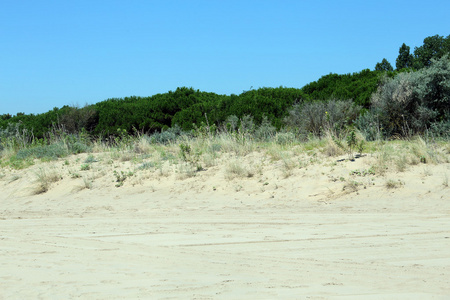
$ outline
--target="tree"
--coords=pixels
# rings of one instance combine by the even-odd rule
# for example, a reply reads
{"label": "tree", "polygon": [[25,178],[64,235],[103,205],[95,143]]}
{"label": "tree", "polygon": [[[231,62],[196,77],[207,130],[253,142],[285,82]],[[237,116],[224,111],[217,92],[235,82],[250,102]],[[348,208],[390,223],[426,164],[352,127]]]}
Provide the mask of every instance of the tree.
{"label": "tree", "polygon": [[445,38],[442,36],[436,35],[434,36],[426,37],[423,42],[423,45],[419,47],[415,47],[414,54],[414,67],[418,69],[432,65],[431,64],[431,59],[437,59],[441,58],[444,54],[450,53],[450,35]]}
{"label": "tree", "polygon": [[375,69],[377,71],[393,71],[393,67],[392,66],[388,61],[387,59],[383,58],[383,59],[380,64],[380,62],[376,64]]}
{"label": "tree", "polygon": [[411,68],[413,65],[413,56],[410,52],[410,47],[403,43],[399,50],[399,54],[396,60],[396,70],[400,70],[404,68]]}

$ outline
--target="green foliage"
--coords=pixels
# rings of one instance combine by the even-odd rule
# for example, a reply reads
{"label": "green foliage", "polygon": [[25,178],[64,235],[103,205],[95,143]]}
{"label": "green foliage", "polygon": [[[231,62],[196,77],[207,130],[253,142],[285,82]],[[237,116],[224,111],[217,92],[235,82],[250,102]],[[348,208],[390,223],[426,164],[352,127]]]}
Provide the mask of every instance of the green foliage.
{"label": "green foliage", "polygon": [[396,60],[396,69],[399,70],[403,69],[412,68],[413,64],[413,56],[410,52],[410,47],[403,43],[399,50],[399,54]]}
{"label": "green foliage", "polygon": [[308,84],[301,89],[307,95],[306,100],[329,100],[333,99],[338,100],[343,100],[352,99],[355,104],[368,108],[370,104],[371,93],[375,92],[379,83],[382,73],[365,69],[358,73],[340,75],[336,74],[330,74],[322,77],[317,81]]}
{"label": "green foliage", "polygon": [[393,68],[391,64],[384,58],[383,59],[380,63],[378,63],[376,64],[375,69],[377,71],[393,71]]}
{"label": "green foliage", "polygon": [[289,110],[289,114],[285,119],[286,125],[292,130],[304,135],[311,133],[317,136],[323,136],[327,131],[331,131],[334,135],[339,136],[344,133],[344,129],[353,123],[359,115],[362,108],[358,105],[354,105],[350,100],[343,101],[337,100],[333,100],[326,102],[315,102],[297,103]]}
{"label": "green foliage", "polygon": [[381,124],[379,118],[379,114],[381,113],[379,109],[372,108],[372,109],[367,111],[363,111],[360,115],[355,121],[354,124],[367,141],[372,141],[384,138],[383,133],[381,129]]}
{"label": "green foliage", "polygon": [[24,148],[31,144],[33,144],[34,140],[33,134],[20,123],[8,123],[5,129],[0,129],[0,151],[6,148],[13,149],[11,150],[16,150]]}
{"label": "green foliage", "polygon": [[376,173],[373,167],[368,168],[370,169],[353,170],[351,171],[349,175],[354,176],[360,176],[362,177],[367,176],[376,175]]}
{"label": "green foliage", "polygon": [[[306,85],[302,89],[284,87],[251,89],[238,95],[221,95],[201,91],[186,87],[180,87],[173,91],[148,97],[136,97],[114,98],[80,108],[67,106],[38,115],[18,113],[14,116],[7,114],[0,115],[0,150],[6,147],[17,150],[30,145],[49,145],[64,132],[64,139],[71,135],[99,136],[117,145],[127,145],[130,134],[152,133],[151,141],[157,143],[170,143],[186,132],[203,135],[213,135],[221,125],[223,130],[239,133],[241,137],[249,133],[262,140],[269,139],[286,124],[305,134],[312,133],[320,136],[325,129],[337,132],[354,120],[367,139],[430,130],[437,135],[446,136],[449,128],[448,96],[448,79],[446,70],[432,62],[450,54],[450,35],[446,37],[435,35],[424,39],[423,45],[415,48],[413,56],[410,52],[410,47],[403,43],[396,61],[396,72],[385,58],[375,66],[375,72],[368,69],[350,74],[330,74]],[[329,104],[316,104],[320,102],[332,103],[343,99],[352,104],[348,113],[333,114]],[[89,141],[65,142],[70,153],[88,152]],[[357,118],[361,107],[370,111]],[[399,76],[399,72],[421,71]],[[396,99],[393,104],[387,104],[388,99]],[[409,100],[404,104],[400,98]]]}
{"label": "green foliage", "polygon": [[176,125],[172,127],[162,131],[163,132],[157,132],[151,135],[150,138],[151,143],[167,144],[175,142],[178,138],[186,134],[187,133],[183,132],[179,126]]}
{"label": "green foliage", "polygon": [[115,187],[119,187],[123,186],[124,183],[127,178],[132,176],[134,175],[133,172],[129,171],[130,172],[119,171],[121,172],[114,171],[113,174],[116,178],[116,183]]}
{"label": "green foliage", "polygon": [[433,59],[439,59],[445,55],[450,53],[450,35],[445,38],[442,36],[437,35],[431,36],[425,38],[422,46],[415,48],[414,53],[414,67],[417,69],[430,66]]}
{"label": "green foliage", "polygon": [[56,143],[48,145],[38,146],[27,148],[21,149],[17,152],[16,157],[17,159],[22,160],[29,158],[34,158],[48,160],[55,160],[59,158],[67,156],[69,154],[66,144],[59,142],[61,143]]}
{"label": "green foliage", "polygon": [[347,136],[346,141],[347,141],[347,145],[349,150],[350,159],[353,160],[353,153],[354,149],[357,145],[357,141],[355,131],[353,130],[351,130]]}
{"label": "green foliage", "polygon": [[260,125],[255,131],[255,135],[256,139],[263,141],[267,141],[271,139],[275,136],[276,132],[276,129],[271,123],[267,116],[263,116],[263,117],[262,121]]}
{"label": "green foliage", "polygon": [[6,120],[0,120],[0,128],[6,129],[9,124],[20,124],[21,127],[31,132],[34,138],[40,139],[44,138],[47,133],[51,130],[53,124],[57,124],[59,115],[61,114],[62,109],[55,108],[47,113],[35,115],[33,114],[26,115],[22,113],[18,113],[17,115],[10,118]]}
{"label": "green foliage", "polygon": [[373,112],[377,115],[384,133],[388,136],[397,135],[406,136],[410,136],[414,134],[423,133],[434,123],[444,122],[444,125],[450,118],[450,61],[448,56],[444,56],[439,60],[432,60],[432,64],[429,68],[424,68],[416,72],[406,73],[401,73],[393,78],[386,78],[383,83],[372,98],[373,106]]}
{"label": "green foliage", "polygon": [[354,129],[352,129],[347,135],[345,139],[347,145],[345,146],[343,142],[331,134],[331,137],[333,141],[337,146],[348,154],[349,160],[353,161],[355,158],[354,154],[354,150],[357,149],[359,153],[359,155],[361,155],[364,149],[364,141],[362,140],[358,140]]}
{"label": "green foliage", "polygon": [[97,162],[96,158],[92,155],[90,155],[85,159],[84,163],[88,164],[92,163]]}
{"label": "green foliage", "polygon": [[196,168],[196,171],[200,171],[203,170],[203,169],[199,162],[200,160],[201,152],[199,151],[193,151],[191,147],[187,144],[182,143],[179,145],[180,149],[180,156],[183,161],[188,163],[192,166]]}
{"label": "green foliage", "polygon": [[91,169],[91,168],[90,164],[86,163],[87,164],[82,164],[81,167],[81,171],[86,171]]}
{"label": "green foliage", "polygon": [[90,106],[86,105],[86,106],[82,108],[65,106],[61,109],[61,114],[59,118],[59,123],[67,132],[72,133],[78,133],[84,130],[88,132],[92,132],[95,128],[98,123],[98,114],[94,106]]}

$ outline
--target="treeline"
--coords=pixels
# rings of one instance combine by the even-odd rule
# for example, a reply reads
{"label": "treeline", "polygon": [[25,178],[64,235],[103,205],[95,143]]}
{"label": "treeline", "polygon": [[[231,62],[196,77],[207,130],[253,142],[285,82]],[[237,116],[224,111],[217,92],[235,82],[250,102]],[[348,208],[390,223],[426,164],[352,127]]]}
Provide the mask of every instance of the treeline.
{"label": "treeline", "polygon": [[395,71],[385,59],[375,67],[374,71],[367,69],[351,74],[328,74],[300,89],[282,87],[253,89],[237,95],[222,95],[204,92],[186,87],[181,87],[173,91],[148,97],[130,97],[110,99],[80,108],[67,106],[56,108],[46,113],[36,115],[19,113],[14,116],[7,114],[0,115],[0,129],[4,132],[10,126],[18,126],[33,132],[34,138],[43,139],[54,127],[61,128],[70,133],[85,132],[92,135],[105,136],[136,132],[151,133],[160,132],[177,125],[185,132],[203,124],[221,126],[231,115],[240,119],[246,116],[252,116],[254,123],[268,122],[278,130],[284,127],[297,128],[319,134],[331,126],[330,121],[337,122],[334,127],[356,126],[370,138],[374,137],[374,130],[385,137],[421,133],[431,128],[435,128],[437,132],[447,132],[450,116],[450,65],[448,53],[450,53],[450,37],[433,36],[425,38],[423,45],[415,48],[414,54],[409,54],[409,47],[403,44],[400,48]]}
{"label": "treeline", "polygon": [[[424,38],[423,45],[414,48],[413,54],[410,50],[410,47],[403,43],[399,49],[399,53],[395,63],[396,69],[398,71],[405,69],[411,69],[418,70],[431,65],[433,59],[440,59],[445,55],[450,53],[450,35],[446,37],[437,35]],[[380,71],[393,71],[394,69],[387,59],[383,58],[382,61],[376,64],[375,70]]]}
{"label": "treeline", "polygon": [[195,124],[211,124],[219,125],[225,121],[227,117],[234,115],[240,118],[246,115],[253,116],[255,123],[259,124],[265,116],[277,130],[284,126],[284,119],[287,115],[290,108],[296,103],[304,103],[319,100],[342,99],[355,99],[355,103],[368,108],[370,104],[370,96],[377,88],[382,73],[376,71],[364,70],[358,73],[342,75],[334,74],[327,75],[301,89],[284,87],[272,88],[267,87],[245,91],[238,95],[222,95],[205,92],[186,87],[181,87],[163,94],[159,94],[149,97],[130,97],[109,99],[98,103],[80,108],[65,106],[61,108],[56,108],[46,113],[34,115],[17,114],[16,116],[4,115],[0,116],[0,127],[5,129],[8,123],[21,123],[25,128],[32,129],[35,137],[42,138],[56,124],[62,126],[69,132],[75,133],[83,129],[92,134],[99,135],[107,135],[116,134],[120,129],[132,133],[136,131],[148,133],[159,132],[176,125],[185,130],[191,130]]}

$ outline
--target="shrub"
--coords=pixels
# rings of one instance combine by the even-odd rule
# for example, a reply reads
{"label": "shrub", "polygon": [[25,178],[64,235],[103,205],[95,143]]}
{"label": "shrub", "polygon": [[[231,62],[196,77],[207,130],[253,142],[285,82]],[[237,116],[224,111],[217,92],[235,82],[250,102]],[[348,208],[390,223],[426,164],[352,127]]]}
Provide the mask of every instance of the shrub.
{"label": "shrub", "polygon": [[429,131],[427,133],[430,135],[444,138],[445,139],[449,139],[450,137],[450,118],[445,121],[437,122],[431,124],[430,127]]}
{"label": "shrub", "polygon": [[275,136],[275,142],[280,145],[287,145],[292,143],[295,142],[296,138],[294,133],[290,132],[278,132]]}
{"label": "shrub", "polygon": [[433,123],[442,122],[447,122],[450,118],[450,60],[448,56],[445,56],[439,60],[434,60],[431,66],[412,73],[401,73],[393,78],[385,78],[375,94],[372,95],[372,103],[374,112],[378,117],[385,133],[389,136],[395,135],[408,136],[415,134],[423,134]]}
{"label": "shrub", "polygon": [[181,129],[181,128],[176,125],[175,126],[161,132],[153,133],[150,137],[152,143],[165,144],[165,145],[171,143],[175,142],[179,137],[185,134]]}
{"label": "shrub", "polygon": [[6,148],[18,149],[26,147],[33,143],[34,138],[32,132],[28,130],[20,123],[9,123],[5,129],[0,128],[0,151]]}
{"label": "shrub", "polygon": [[267,117],[268,116],[263,116],[263,117],[262,121],[260,125],[255,131],[255,137],[260,140],[265,141],[269,140],[271,138],[275,135],[276,131],[276,129],[271,123]]}
{"label": "shrub", "polygon": [[363,113],[356,119],[354,123],[357,128],[367,141],[372,141],[383,138],[380,121],[379,119],[379,115],[376,110],[372,109]]}
{"label": "shrub", "polygon": [[302,134],[306,134],[311,133],[317,136],[323,136],[328,131],[332,131],[334,135],[338,136],[342,133],[346,126],[351,125],[358,116],[362,108],[362,107],[353,104],[351,100],[332,100],[327,102],[320,102],[320,101],[305,103],[298,103],[293,106],[285,120],[286,125]]}
{"label": "shrub", "polygon": [[72,107],[66,106],[61,109],[62,114],[59,119],[59,124],[66,129],[69,133],[78,133],[83,129],[89,131],[89,132],[93,131],[98,123],[98,114],[94,107],[86,105],[86,106],[82,108],[76,107]]}
{"label": "shrub", "polygon": [[44,159],[54,160],[58,158],[63,157],[68,155],[68,150],[66,146],[62,142],[53,144],[22,149],[17,152],[16,157],[17,159],[21,160],[29,158],[33,158]]}
{"label": "shrub", "polygon": [[254,132],[256,127],[255,124],[253,116],[249,115],[244,115],[240,120],[239,131],[244,134],[250,134]]}
{"label": "shrub", "polygon": [[68,146],[69,152],[73,154],[76,154],[89,152],[92,150],[91,147],[83,143],[79,142],[75,142],[73,143],[69,143]]}

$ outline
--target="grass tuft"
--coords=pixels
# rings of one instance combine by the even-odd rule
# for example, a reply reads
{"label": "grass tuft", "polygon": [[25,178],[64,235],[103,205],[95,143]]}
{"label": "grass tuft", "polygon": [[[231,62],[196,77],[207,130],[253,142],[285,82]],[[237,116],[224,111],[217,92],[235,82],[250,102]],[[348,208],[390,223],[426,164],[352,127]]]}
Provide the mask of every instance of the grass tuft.
{"label": "grass tuft", "polygon": [[38,184],[34,191],[34,194],[41,194],[47,192],[49,189],[51,184],[58,181],[62,179],[62,176],[60,175],[55,171],[47,171],[40,167],[36,174],[37,178],[37,180],[36,180]]}

